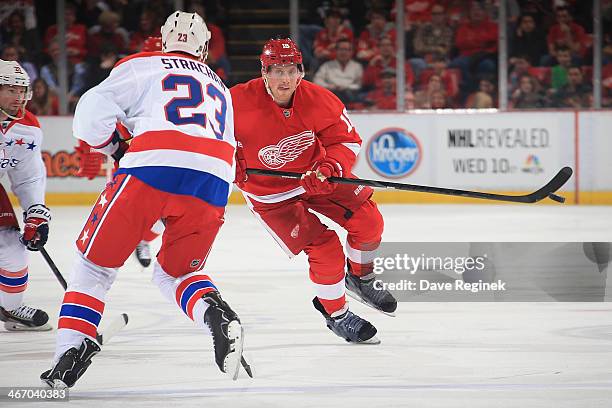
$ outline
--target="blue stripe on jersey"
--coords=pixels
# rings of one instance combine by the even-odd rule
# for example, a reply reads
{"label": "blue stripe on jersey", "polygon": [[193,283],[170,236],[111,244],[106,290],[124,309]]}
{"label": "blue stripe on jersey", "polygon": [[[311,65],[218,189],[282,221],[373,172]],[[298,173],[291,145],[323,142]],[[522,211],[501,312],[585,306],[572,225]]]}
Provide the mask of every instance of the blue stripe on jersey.
{"label": "blue stripe on jersey", "polygon": [[60,313],[60,317],[72,317],[82,319],[87,321],[97,326],[100,322],[102,316],[98,312],[83,306],[72,304],[64,304],[61,308]]}
{"label": "blue stripe on jersey", "polygon": [[17,278],[6,277],[0,275],[0,283],[7,286],[20,286],[28,282],[28,274],[25,275],[25,276]]}
{"label": "blue stripe on jersey", "polygon": [[197,281],[186,287],[181,296],[180,305],[185,314],[189,315],[187,312],[187,304],[192,295],[199,289],[208,288],[212,288],[217,290],[216,286],[211,282],[207,280],[203,280],[201,281]]}
{"label": "blue stripe on jersey", "polygon": [[147,166],[149,167],[119,168],[115,174],[130,174],[145,183],[159,190],[170,193],[193,196],[215,206],[223,207],[227,205],[230,184],[220,178],[208,173],[191,169],[161,166]]}

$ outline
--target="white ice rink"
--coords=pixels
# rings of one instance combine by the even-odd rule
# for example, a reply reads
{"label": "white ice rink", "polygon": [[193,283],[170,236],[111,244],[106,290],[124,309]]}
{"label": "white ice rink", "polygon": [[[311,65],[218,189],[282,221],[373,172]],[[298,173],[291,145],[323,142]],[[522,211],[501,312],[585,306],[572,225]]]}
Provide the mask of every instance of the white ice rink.
{"label": "white ice rink", "polygon": [[[607,303],[400,303],[396,318],[388,317],[351,301],[352,309],[372,322],[379,330],[380,345],[349,345],[328,331],[320,314],[313,309],[305,256],[290,261],[243,206],[231,206],[206,268],[246,327],[245,353],[257,377],[251,381],[243,373],[236,383],[223,376],[214,364],[211,339],[196,328],[175,306],[168,303],[150,281],[150,270],[142,271],[131,258],[121,270],[108,298],[102,327],[123,311],[130,315],[129,325],[106,345],[71,393],[70,406],[173,407],[223,408],[228,407],[363,407],[468,408],[529,407],[579,408],[612,407],[612,306]],[[381,205],[386,224],[384,241],[612,241],[612,208],[580,206],[431,206]],[[39,386],[39,374],[48,367],[53,351],[56,332],[34,333],[12,333],[0,328],[0,386]],[[48,251],[66,277],[70,274],[74,241],[90,209],[83,207],[55,207]],[[46,309],[55,326],[63,290],[39,254],[31,254],[30,284],[26,296],[28,303]],[[55,406],[48,403],[9,403],[0,400],[0,406]]]}

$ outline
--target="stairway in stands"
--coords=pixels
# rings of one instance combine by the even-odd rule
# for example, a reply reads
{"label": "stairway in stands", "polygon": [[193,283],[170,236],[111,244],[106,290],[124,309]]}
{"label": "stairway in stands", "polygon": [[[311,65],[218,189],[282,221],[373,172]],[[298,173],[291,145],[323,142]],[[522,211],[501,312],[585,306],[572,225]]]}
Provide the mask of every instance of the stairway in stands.
{"label": "stairway in stands", "polygon": [[260,67],[259,56],[265,42],[269,39],[278,35],[289,36],[290,31],[289,22],[289,0],[233,0],[228,8],[228,20],[226,36],[226,46],[232,69],[232,84],[241,83],[260,76]]}

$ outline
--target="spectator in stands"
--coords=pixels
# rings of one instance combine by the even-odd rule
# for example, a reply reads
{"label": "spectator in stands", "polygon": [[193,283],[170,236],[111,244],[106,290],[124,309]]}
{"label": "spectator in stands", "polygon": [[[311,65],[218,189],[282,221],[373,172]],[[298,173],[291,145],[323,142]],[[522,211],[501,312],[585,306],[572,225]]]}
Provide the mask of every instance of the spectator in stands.
{"label": "spectator in stands", "polygon": [[[384,69],[389,68],[396,69],[397,64],[396,53],[392,40],[388,37],[384,37],[379,40],[378,46],[380,53],[371,59],[365,71],[363,79],[363,86],[365,90],[370,90],[376,87],[379,87],[381,78],[380,74]],[[412,86],[414,82],[414,75],[410,64],[405,63],[405,84]]]}
{"label": "spectator in stands", "polygon": [[434,54],[442,55],[448,58],[453,45],[453,29],[447,24],[444,7],[439,4],[435,4],[431,10],[431,22],[422,24],[417,30],[414,40],[414,52],[417,57],[410,60],[417,77],[424,68],[432,62],[432,58]]}
{"label": "spectator in stands", "polygon": [[551,68],[551,86],[554,90],[558,90],[568,83],[568,71],[572,64],[571,50],[568,47],[563,45],[556,46],[556,59],[559,64]]}
{"label": "spectator in stands", "polygon": [[[68,99],[70,111],[73,112],[79,98],[85,90],[87,77],[87,67],[85,63],[78,63],[76,64],[67,64],[68,76]],[[39,77],[43,78],[50,88],[55,94],[59,94],[58,68],[59,54],[59,45],[57,40],[52,40],[48,49],[52,60],[49,64],[42,66]]]}
{"label": "spectator in stands", "polygon": [[105,11],[99,15],[99,26],[95,27],[90,30],[90,36],[88,40],[88,55],[95,58],[100,56],[101,51],[103,48],[114,47],[119,54],[126,54],[127,43],[126,38],[123,33],[125,30],[120,28],[120,17],[117,13],[110,11]]}
{"label": "spectator in stands", "polygon": [[394,24],[387,21],[385,11],[375,9],[371,11],[369,16],[370,22],[360,34],[357,45],[357,59],[361,61],[368,62],[373,58],[380,53],[378,46],[379,41],[384,37],[391,39],[393,46],[395,46],[396,32]]}
{"label": "spectator in stands", "polygon": [[231,67],[226,50],[226,41],[223,32],[219,26],[207,18],[205,6],[200,3],[196,3],[190,8],[190,12],[198,13],[206,22],[207,27],[211,34],[211,38],[208,45],[208,54],[206,62],[219,76],[223,81],[227,82],[231,74]]}
{"label": "spectator in stands", "polygon": [[568,70],[568,83],[559,89],[553,96],[553,107],[560,107],[575,108],[575,109],[592,107],[592,85],[585,83],[583,73],[580,67],[573,65]]}
{"label": "spectator in stands", "polygon": [[471,109],[490,109],[494,107],[494,102],[490,95],[486,93],[478,91],[478,92],[474,93],[471,98],[466,101],[466,108]]}
{"label": "spectator in stands", "polygon": [[314,55],[319,64],[325,61],[335,59],[336,45],[337,42],[342,39],[353,42],[353,32],[345,26],[341,25],[341,15],[337,10],[331,9],[326,16],[324,22],[324,28],[316,34],[314,45]]}
{"label": "spectator in stands", "polygon": [[90,61],[87,72],[87,80],[85,90],[87,90],[98,84],[107,78],[115,64],[120,59],[116,49],[113,44],[109,42],[109,43],[102,43],[99,57],[92,58]]}
{"label": "spectator in stands", "polygon": [[100,14],[104,11],[109,9],[108,5],[98,0],[86,0],[82,1],[78,10],[78,20],[82,22],[86,27],[92,27],[98,24]]}
{"label": "spectator in stands", "polygon": [[430,94],[429,109],[444,109],[450,107],[447,96],[443,90],[434,91]]}
{"label": "spectator in stands", "polygon": [[[40,57],[41,47],[39,38],[35,28],[26,28],[26,20],[21,11],[14,11],[3,25],[4,27],[2,35],[2,43],[6,45],[11,45],[17,48],[17,50],[23,61],[27,61],[35,64],[40,61]],[[23,62],[19,61],[23,65]]]}
{"label": "spectator in stands", "polygon": [[5,46],[2,50],[1,59],[7,61],[17,61],[24,69],[27,73],[30,78],[30,81],[34,81],[38,76],[38,71],[35,65],[31,62],[23,61],[20,55],[18,47],[10,44]]}
{"label": "spectator in stands", "polygon": [[361,89],[363,74],[363,68],[359,63],[352,59],[353,53],[353,44],[348,40],[342,39],[336,42],[336,59],[322,64],[314,77],[314,82],[328,89],[338,96],[345,106],[358,101],[358,93]]}
{"label": "spectator in stands", "polygon": [[396,71],[392,68],[385,68],[380,74],[380,86],[371,91],[367,94],[366,99],[373,109],[384,110],[393,110],[397,108],[396,83]]}
{"label": "spectator in stands", "polygon": [[[404,4],[404,23],[405,27],[416,25],[417,26],[431,20],[432,9],[437,2],[436,0],[403,0]],[[394,1],[391,8],[392,12],[392,17],[395,18],[396,2]]]}
{"label": "spectator in stands", "polygon": [[139,29],[131,35],[128,50],[130,54],[133,53],[140,52],[143,44],[146,39],[150,37],[160,37],[161,35],[160,31],[161,23],[158,15],[152,10],[146,8],[141,15],[140,20]]}
{"label": "spectator in stands", "polygon": [[538,109],[546,107],[546,101],[544,96],[540,90],[540,86],[536,78],[527,73],[522,73],[518,79],[518,85],[512,92],[510,103],[510,108],[519,109]]}
{"label": "spectator in stands", "polygon": [[493,78],[490,76],[484,75],[479,81],[478,90],[469,95],[467,99],[465,104],[467,108],[481,108],[484,103],[488,109],[488,100],[490,100],[483,95],[487,95],[491,101],[491,107],[497,107],[497,96],[496,87]]}
{"label": "spectator in stands", "polygon": [[460,69],[462,80],[461,89],[463,96],[475,87],[474,78],[479,74],[487,73],[492,74],[496,74],[496,67],[498,35],[498,29],[497,24],[487,19],[485,12],[481,4],[477,1],[473,1],[470,6],[470,12],[468,21],[459,25],[455,37],[455,43],[460,55],[451,61],[450,67]]}
{"label": "spectator in stands", "polygon": [[511,50],[510,54],[512,57],[509,63],[514,64],[513,59],[520,55],[526,57],[531,65],[536,66],[540,64],[540,59],[546,52],[546,42],[544,30],[540,27],[536,26],[536,20],[534,15],[530,14],[524,14],[519,17],[517,28],[514,31],[510,45]]}
{"label": "spectator in stands", "polygon": [[555,51],[560,45],[569,48],[573,57],[580,58],[574,62],[580,63],[586,55],[590,44],[590,40],[583,27],[572,21],[572,17],[567,7],[559,7],[555,9],[556,20],[556,24],[550,27],[547,37],[547,42],[549,55],[544,57],[543,61],[543,65],[551,65],[552,61],[551,56],[555,55]]}
{"label": "spectator in stands", "polygon": [[520,77],[525,74],[529,73],[531,66],[530,61],[527,55],[518,55],[510,59],[510,67],[509,65],[510,72],[508,77],[511,90],[512,89],[516,89],[519,87]]}
{"label": "spectator in stands", "polygon": [[[67,53],[70,64],[74,65],[82,63],[87,53],[87,28],[82,24],[76,23],[76,6],[72,3],[66,2],[65,7],[64,19],[66,26],[66,41]],[[50,48],[53,41],[57,41],[57,26],[56,24],[49,27],[46,32],[44,40],[45,50],[53,60],[53,56]],[[50,86],[51,84],[47,82]]]}
{"label": "spectator in stands", "polygon": [[430,69],[424,71],[420,77],[420,83],[426,83],[431,75],[434,74],[441,77],[446,96],[450,99],[456,98],[459,90],[460,72],[456,69],[448,69],[448,61],[445,55],[437,54],[433,54]]}
{"label": "spectator in stands", "polygon": [[[443,86],[442,78],[436,74],[432,74],[429,78],[427,84],[420,90],[415,93],[415,106],[419,109],[432,109],[432,106],[437,106],[437,108],[445,108],[449,106]],[[444,101],[441,105],[439,102],[439,94],[435,104],[433,98],[436,92],[442,93],[444,97]]]}
{"label": "spectator in stands", "polygon": [[26,108],[34,114],[38,116],[53,116],[59,114],[59,102],[57,96],[51,91],[46,83],[42,78],[38,78],[32,82],[32,99],[27,104]]}
{"label": "spectator in stands", "polygon": [[602,107],[612,107],[612,61],[602,68]]}

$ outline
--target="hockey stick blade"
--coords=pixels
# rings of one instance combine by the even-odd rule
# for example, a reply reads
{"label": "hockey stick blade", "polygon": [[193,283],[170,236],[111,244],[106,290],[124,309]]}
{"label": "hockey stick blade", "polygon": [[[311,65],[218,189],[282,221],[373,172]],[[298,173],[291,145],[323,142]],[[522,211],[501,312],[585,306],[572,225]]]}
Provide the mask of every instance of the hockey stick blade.
{"label": "hockey stick blade", "polygon": [[[558,198],[563,198],[553,194],[567,182],[571,176],[573,172],[570,167],[564,167],[545,185],[533,193],[517,196],[465,190],[436,187],[421,185],[399,183],[375,180],[361,179],[357,178],[353,179],[338,177],[331,177],[327,179],[331,182],[336,183],[360,185],[382,188],[389,188],[398,190],[438,194],[471,198],[522,203],[534,203],[552,195]],[[259,169],[247,169],[247,174],[276,177],[300,179],[303,174],[294,172],[290,172]]]}
{"label": "hockey stick blade", "polygon": [[114,319],[108,327],[106,327],[104,331],[97,333],[96,339],[100,345],[106,344],[113,336],[127,325],[129,319],[127,313],[122,313],[120,317]]}

